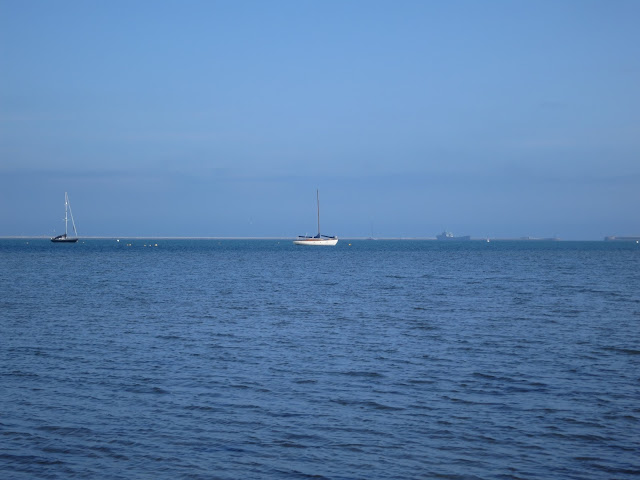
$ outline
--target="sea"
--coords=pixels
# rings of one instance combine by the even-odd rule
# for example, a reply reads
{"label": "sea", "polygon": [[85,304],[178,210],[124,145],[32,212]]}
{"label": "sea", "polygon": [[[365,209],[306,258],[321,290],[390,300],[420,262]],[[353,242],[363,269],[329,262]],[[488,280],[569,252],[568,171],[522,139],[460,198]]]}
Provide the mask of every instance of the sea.
{"label": "sea", "polygon": [[340,240],[336,247],[296,247],[288,239],[81,239],[77,244],[54,244],[46,239],[0,239],[0,479],[637,479],[640,475],[640,246],[634,242],[504,241]]}

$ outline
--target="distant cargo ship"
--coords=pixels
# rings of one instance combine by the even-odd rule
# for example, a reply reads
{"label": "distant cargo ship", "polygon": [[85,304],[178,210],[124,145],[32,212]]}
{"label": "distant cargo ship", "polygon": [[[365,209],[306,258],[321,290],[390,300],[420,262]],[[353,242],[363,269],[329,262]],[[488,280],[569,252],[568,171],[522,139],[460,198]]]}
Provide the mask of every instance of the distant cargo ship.
{"label": "distant cargo ship", "polygon": [[457,237],[453,235],[453,233],[445,231],[439,235],[436,236],[436,239],[440,241],[468,241],[472,238],[469,236],[461,236]]}

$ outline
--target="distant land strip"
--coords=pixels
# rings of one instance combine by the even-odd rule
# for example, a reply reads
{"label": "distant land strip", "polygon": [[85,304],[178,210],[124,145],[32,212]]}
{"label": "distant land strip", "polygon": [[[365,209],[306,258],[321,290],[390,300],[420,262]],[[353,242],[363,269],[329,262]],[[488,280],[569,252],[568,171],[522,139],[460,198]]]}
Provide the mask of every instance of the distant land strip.
{"label": "distant land strip", "polygon": [[[86,236],[82,235],[78,237],[82,240],[116,240],[124,239],[135,240],[279,240],[290,240],[297,237],[293,236],[278,236],[274,237],[266,236],[253,236],[249,237],[237,236],[130,236],[126,235],[118,236]],[[519,242],[534,241],[532,242],[551,241],[601,241],[599,240],[582,240],[578,239],[570,240],[565,240],[555,237],[526,237],[473,237],[467,241],[478,242],[499,242],[503,241]],[[343,240],[374,241],[378,240],[427,241],[437,241],[441,243],[465,243],[465,241],[441,241],[433,237],[339,237]],[[603,241],[630,242],[640,243],[640,236],[606,236]],[[0,239],[50,239],[49,235],[6,235],[0,237]]]}

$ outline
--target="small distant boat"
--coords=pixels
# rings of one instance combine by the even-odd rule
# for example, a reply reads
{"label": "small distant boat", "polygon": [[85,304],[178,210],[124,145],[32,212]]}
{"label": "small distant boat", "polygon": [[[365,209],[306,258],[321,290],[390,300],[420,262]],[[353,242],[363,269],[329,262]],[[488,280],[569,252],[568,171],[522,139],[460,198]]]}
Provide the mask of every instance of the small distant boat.
{"label": "small distant boat", "polygon": [[472,238],[469,236],[463,236],[457,237],[453,235],[453,233],[445,231],[439,235],[436,236],[436,239],[440,241],[468,241]]}
{"label": "small distant boat", "polygon": [[[51,241],[57,243],[74,243],[78,241],[78,237],[76,228],[72,213],[70,204],[67,192],[65,192],[65,233],[51,238]],[[70,214],[73,230],[75,237],[68,237],[68,218]]]}
{"label": "small distant boat", "polygon": [[298,236],[296,240],[292,241],[296,245],[306,245],[329,246],[335,246],[338,242],[338,236],[331,236],[321,235],[320,230],[320,220],[319,197],[319,193],[317,189],[317,205],[318,227],[318,234],[312,237],[306,236]]}

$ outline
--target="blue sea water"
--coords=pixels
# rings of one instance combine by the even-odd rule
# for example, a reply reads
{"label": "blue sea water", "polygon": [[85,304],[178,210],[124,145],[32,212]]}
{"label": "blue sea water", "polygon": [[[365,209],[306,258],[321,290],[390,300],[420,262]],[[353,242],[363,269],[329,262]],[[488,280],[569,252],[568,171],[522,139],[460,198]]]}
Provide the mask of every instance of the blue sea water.
{"label": "blue sea water", "polygon": [[634,243],[586,242],[528,242],[340,241],[336,247],[301,247],[279,240],[86,240],[70,245],[23,239],[0,241],[0,479],[178,479],[294,479],[303,478],[362,479],[442,478],[453,479],[529,479],[533,478],[630,479],[640,476],[640,247]]}

